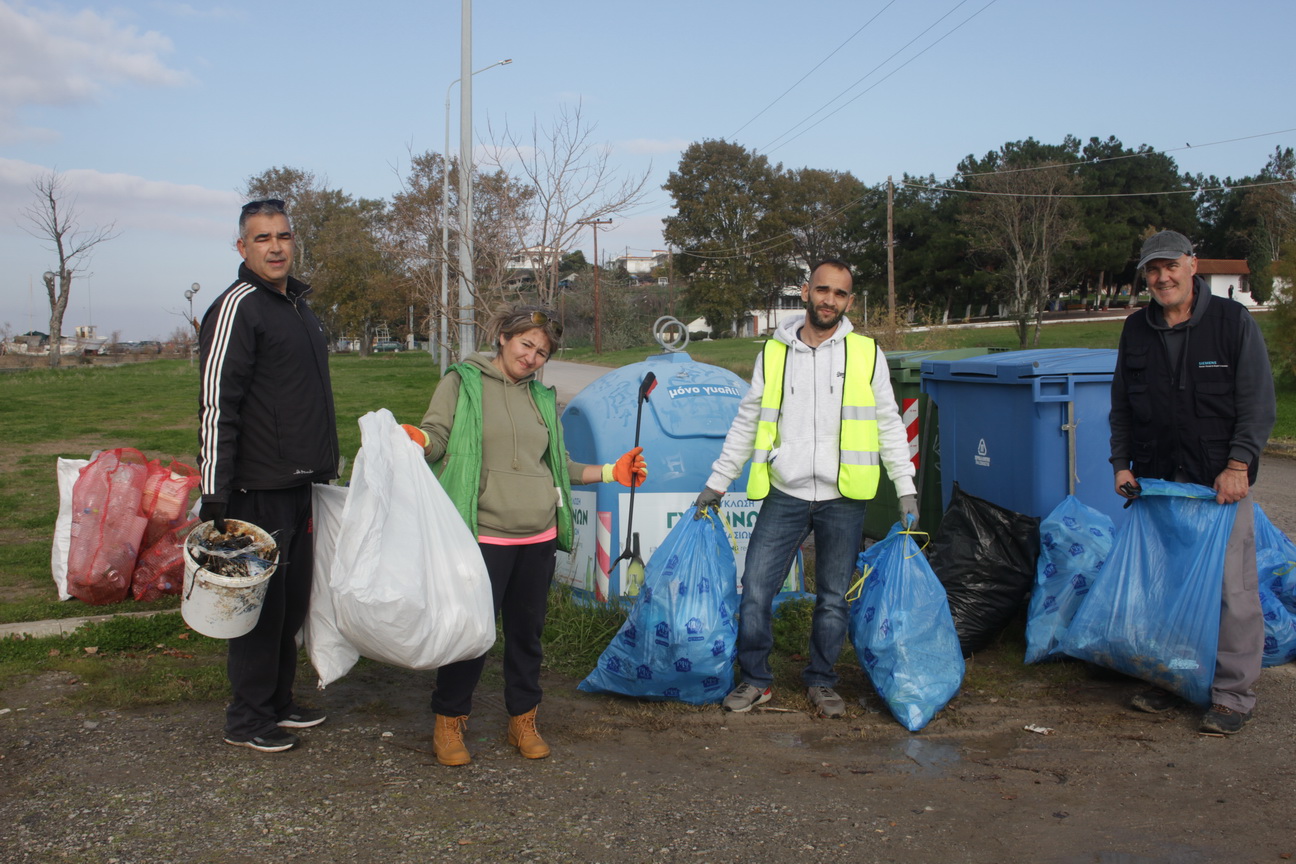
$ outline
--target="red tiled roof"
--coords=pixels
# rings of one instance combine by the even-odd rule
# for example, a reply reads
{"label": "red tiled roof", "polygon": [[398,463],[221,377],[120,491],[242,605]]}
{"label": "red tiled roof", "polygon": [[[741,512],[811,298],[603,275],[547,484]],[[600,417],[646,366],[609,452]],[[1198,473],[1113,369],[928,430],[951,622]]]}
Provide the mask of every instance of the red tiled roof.
{"label": "red tiled roof", "polygon": [[1245,259],[1211,259],[1199,258],[1197,272],[1202,275],[1247,275],[1251,272]]}

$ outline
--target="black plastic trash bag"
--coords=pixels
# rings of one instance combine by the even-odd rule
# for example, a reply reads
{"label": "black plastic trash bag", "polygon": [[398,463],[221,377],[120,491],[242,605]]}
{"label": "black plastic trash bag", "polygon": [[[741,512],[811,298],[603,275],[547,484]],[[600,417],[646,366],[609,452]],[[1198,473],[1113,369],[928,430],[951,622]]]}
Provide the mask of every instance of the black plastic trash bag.
{"label": "black plastic trash bag", "polygon": [[945,588],[964,658],[983,649],[1002,631],[1022,607],[1034,581],[1039,549],[1039,519],[1011,511],[983,499],[963,493],[955,483],[950,505],[928,550],[931,567]]}

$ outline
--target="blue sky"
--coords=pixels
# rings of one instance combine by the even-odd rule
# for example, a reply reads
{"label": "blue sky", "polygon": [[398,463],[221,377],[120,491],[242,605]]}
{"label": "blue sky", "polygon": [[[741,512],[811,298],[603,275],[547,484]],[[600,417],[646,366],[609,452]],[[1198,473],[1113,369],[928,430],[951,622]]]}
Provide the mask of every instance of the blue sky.
{"label": "blue sky", "polygon": [[[1220,3],[1201,0],[807,0],[798,4],[753,0],[512,2],[477,0],[473,12],[473,69],[510,57],[514,62],[474,77],[475,128],[548,126],[562,107],[578,104],[622,172],[651,172],[648,201],[599,235],[600,252],[643,254],[662,246],[659,227],[671,204],[661,186],[688,143],[712,137],[733,140],[786,166],[849,171],[869,185],[903,173],[949,175],[961,159],[1028,136],[1056,144],[1068,133],[1170,150],[1182,170],[1236,177],[1258,172],[1275,146],[1296,146],[1296,69],[1289,41],[1296,30],[1296,4],[1289,1]],[[75,285],[63,332],[86,322],[127,339],[164,338],[182,323],[185,288],[199,281],[198,314],[235,275],[234,224],[245,178],[277,164],[304,168],[355,196],[391,197],[410,153],[443,148],[445,89],[460,74],[459,0],[349,4],[318,2],[0,2],[0,322],[15,332],[47,328],[48,307],[39,275],[56,263],[39,241],[21,230],[32,177],[51,168],[65,173],[85,226],[115,222],[121,236],[101,246]],[[457,142],[458,96],[452,106],[452,150]]]}

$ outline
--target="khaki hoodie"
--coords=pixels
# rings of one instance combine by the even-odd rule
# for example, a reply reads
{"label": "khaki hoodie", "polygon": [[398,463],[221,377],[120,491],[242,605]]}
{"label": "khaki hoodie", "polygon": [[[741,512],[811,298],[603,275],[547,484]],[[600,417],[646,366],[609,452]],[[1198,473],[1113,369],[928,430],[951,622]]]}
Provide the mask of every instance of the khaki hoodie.
{"label": "khaki hoodie", "polygon": [[[557,499],[553,481],[544,458],[549,441],[548,431],[529,391],[534,374],[512,384],[487,355],[476,353],[465,360],[482,371],[482,466],[478,506],[478,535],[522,540],[555,527]],[[439,383],[420,426],[431,438],[424,455],[434,465],[444,457],[458,401],[461,377],[452,371]],[[566,458],[571,483],[580,484],[585,465]]]}

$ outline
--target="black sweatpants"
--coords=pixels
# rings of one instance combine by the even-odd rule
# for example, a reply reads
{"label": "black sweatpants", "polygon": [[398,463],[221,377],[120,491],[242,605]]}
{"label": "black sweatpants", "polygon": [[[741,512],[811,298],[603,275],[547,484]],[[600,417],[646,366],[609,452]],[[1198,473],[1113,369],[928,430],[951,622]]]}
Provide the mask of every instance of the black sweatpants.
{"label": "black sweatpants", "polygon": [[236,490],[228,503],[226,516],[255,524],[272,535],[279,546],[278,566],[270,579],[258,621],[249,634],[229,640],[227,670],[233,696],[226,710],[225,734],[240,738],[264,735],[295,710],[292,694],[298,659],[296,636],[305,621],[308,610],[313,569],[312,492],[310,484],[281,490]]}
{"label": "black sweatpants", "polygon": [[[523,714],[540,704],[542,693],[539,680],[542,660],[541,640],[555,565],[556,540],[542,543],[508,546],[479,544],[490,577],[495,613],[502,618],[504,694],[505,707],[511,717]],[[435,713],[450,716],[469,715],[472,708],[472,696],[485,665],[486,655],[454,663],[439,668],[431,705]]]}

